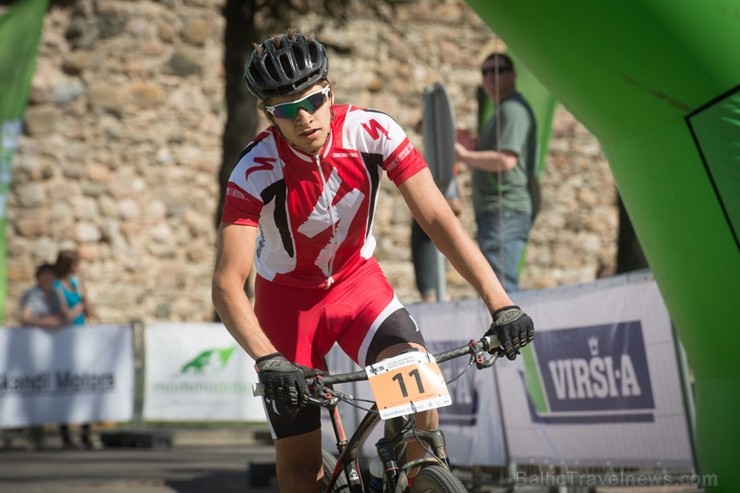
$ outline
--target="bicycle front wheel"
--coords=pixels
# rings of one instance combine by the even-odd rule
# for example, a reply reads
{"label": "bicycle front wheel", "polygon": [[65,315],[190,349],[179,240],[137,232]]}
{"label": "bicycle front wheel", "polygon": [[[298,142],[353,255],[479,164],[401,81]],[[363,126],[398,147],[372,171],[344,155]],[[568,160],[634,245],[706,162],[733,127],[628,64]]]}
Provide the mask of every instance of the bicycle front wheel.
{"label": "bicycle front wheel", "polygon": [[436,465],[431,465],[423,467],[414,480],[410,488],[410,493],[468,493],[468,491],[457,477],[448,469],[442,466]]}
{"label": "bicycle front wheel", "polygon": [[348,490],[348,484],[346,479],[344,473],[340,474],[331,491],[326,490],[336,465],[336,458],[329,452],[322,449],[322,465],[324,476],[322,480],[322,492],[326,491],[328,493],[340,493],[338,492],[346,493]]}

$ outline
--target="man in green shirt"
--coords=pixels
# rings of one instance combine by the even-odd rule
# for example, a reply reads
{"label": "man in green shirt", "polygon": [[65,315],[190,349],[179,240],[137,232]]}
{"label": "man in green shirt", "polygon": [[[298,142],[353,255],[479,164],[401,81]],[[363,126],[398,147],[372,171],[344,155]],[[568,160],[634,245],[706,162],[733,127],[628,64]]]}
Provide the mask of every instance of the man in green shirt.
{"label": "man in green shirt", "polygon": [[482,87],[494,103],[495,111],[492,117],[483,127],[478,138],[474,138],[464,131],[458,131],[457,158],[472,169],[472,181],[473,203],[477,227],[476,237],[482,251],[507,291],[518,291],[518,267],[531,229],[534,205],[530,180],[533,180],[537,154],[537,130],[534,115],[528,103],[516,89],[516,74],[511,58],[504,54],[492,53],[482,63]]}

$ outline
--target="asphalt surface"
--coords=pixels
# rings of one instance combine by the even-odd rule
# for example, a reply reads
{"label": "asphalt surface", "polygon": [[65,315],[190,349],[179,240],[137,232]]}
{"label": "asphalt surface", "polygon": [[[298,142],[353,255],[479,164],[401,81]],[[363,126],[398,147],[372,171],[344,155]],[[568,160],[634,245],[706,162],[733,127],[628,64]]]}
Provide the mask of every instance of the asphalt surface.
{"label": "asphalt surface", "polygon": [[[237,429],[165,430],[164,434],[172,440],[168,443],[153,443],[150,447],[110,446],[103,447],[101,442],[107,430],[94,435],[97,446],[94,450],[64,449],[56,433],[46,434],[43,449],[37,450],[23,433],[2,431],[2,442],[0,446],[0,493],[274,493],[278,493],[274,473],[274,449],[265,432],[238,428]],[[596,493],[702,493],[697,488],[665,487],[632,487],[596,488]],[[518,493],[549,493],[563,489],[517,485],[514,491]],[[503,493],[507,489],[502,485],[491,485],[476,490],[482,493]],[[154,435],[149,430],[129,432],[137,437]],[[589,488],[569,488],[567,493],[587,493]]]}
{"label": "asphalt surface", "polygon": [[47,440],[43,450],[35,450],[22,440],[16,440],[0,449],[0,493],[204,493],[234,493],[239,492],[278,493],[274,478],[274,448],[244,432],[225,430],[220,432],[207,431],[203,432],[187,431],[174,433],[174,442],[171,447],[143,448],[106,447],[93,450],[66,450],[53,440]]}
{"label": "asphalt surface", "polygon": [[[0,493],[274,493],[278,492],[274,472],[274,449],[266,433],[240,429],[167,430],[171,443],[153,443],[151,447],[137,448],[122,446],[102,446],[105,433],[121,433],[111,430],[94,435],[97,446],[94,450],[65,449],[54,431],[46,432],[43,449],[37,451],[23,432],[3,433],[3,446],[0,450]],[[139,437],[152,436],[158,432],[150,430],[134,431],[123,433]],[[520,493],[544,493],[548,490],[524,488]],[[504,492],[505,488],[482,489],[481,492]]]}

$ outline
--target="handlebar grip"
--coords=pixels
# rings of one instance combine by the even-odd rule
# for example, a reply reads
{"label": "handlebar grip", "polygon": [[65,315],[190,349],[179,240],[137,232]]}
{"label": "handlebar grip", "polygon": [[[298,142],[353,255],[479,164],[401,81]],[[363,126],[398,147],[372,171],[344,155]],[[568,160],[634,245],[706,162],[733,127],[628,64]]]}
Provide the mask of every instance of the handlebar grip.
{"label": "handlebar grip", "polygon": [[500,347],[501,346],[500,342],[495,334],[493,334],[484,337],[487,341],[488,348],[485,349],[489,350],[489,351]]}
{"label": "handlebar grip", "polygon": [[257,382],[252,385],[252,392],[253,396],[258,397],[264,396],[265,390],[264,384]]}

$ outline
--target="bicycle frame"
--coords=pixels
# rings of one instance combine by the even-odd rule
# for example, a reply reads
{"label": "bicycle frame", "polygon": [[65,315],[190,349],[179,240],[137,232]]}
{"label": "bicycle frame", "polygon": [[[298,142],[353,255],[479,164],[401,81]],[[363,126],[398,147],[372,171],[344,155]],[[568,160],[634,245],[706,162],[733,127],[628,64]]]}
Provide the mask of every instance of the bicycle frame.
{"label": "bicycle frame", "polygon": [[[336,446],[340,454],[328,483],[328,491],[332,491],[341,475],[345,475],[350,493],[365,493],[359,463],[359,458],[362,447],[381,419],[376,403],[369,409],[350,438],[347,439],[338,408],[339,398],[331,393],[332,384],[357,382],[368,380],[366,370],[334,375],[318,373],[306,378],[309,386],[314,388],[308,402],[312,405],[317,405],[328,409],[337,442]],[[413,468],[431,463],[450,468],[446,450],[444,436],[441,430],[425,431],[403,425],[397,427],[400,431],[390,438],[384,436],[375,445],[384,469],[385,481],[391,491],[408,491],[407,472]],[[488,359],[483,355],[500,346],[495,336],[490,335],[457,348],[434,354],[435,360],[440,363],[469,354],[478,369],[487,368],[494,364],[496,357]],[[426,442],[432,451],[433,456],[407,462],[399,466],[396,461],[398,448],[413,440]],[[259,383],[253,387],[253,396],[263,395],[263,389]],[[409,418],[401,416],[386,421],[397,424],[402,423]]]}
{"label": "bicycle frame", "polygon": [[[449,463],[444,436],[441,430],[426,431],[417,429],[411,430],[402,425],[398,434],[390,439],[384,436],[376,444],[376,449],[383,466],[386,484],[391,485],[390,490],[395,491],[400,481],[402,488],[407,488],[407,473],[413,468],[427,463],[442,464],[449,469]],[[324,405],[328,410],[336,439],[336,445],[339,455],[335,468],[329,480],[327,489],[330,493],[340,476],[344,474],[347,481],[350,493],[365,493],[359,463],[359,458],[362,447],[381,420],[375,404],[366,413],[349,440],[347,439],[338,407],[338,399],[334,398]],[[497,346],[495,338],[490,336],[477,341],[471,341],[468,345],[437,354],[434,358],[440,363],[467,354],[475,355],[476,365],[479,369],[491,366],[493,362],[486,362],[481,353]],[[396,447],[413,440],[422,440],[429,445],[434,455],[408,462],[400,466],[396,462]],[[323,386],[330,388],[332,383],[350,382],[367,380],[365,371],[323,377]],[[397,425],[408,418],[401,416],[388,421]]]}

